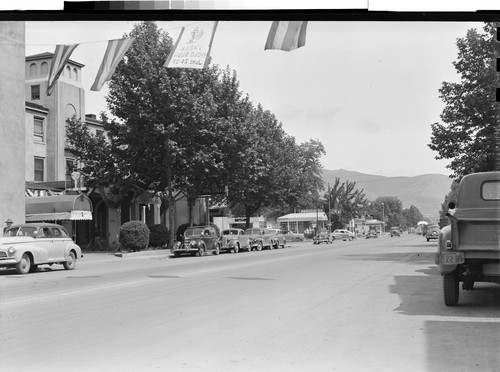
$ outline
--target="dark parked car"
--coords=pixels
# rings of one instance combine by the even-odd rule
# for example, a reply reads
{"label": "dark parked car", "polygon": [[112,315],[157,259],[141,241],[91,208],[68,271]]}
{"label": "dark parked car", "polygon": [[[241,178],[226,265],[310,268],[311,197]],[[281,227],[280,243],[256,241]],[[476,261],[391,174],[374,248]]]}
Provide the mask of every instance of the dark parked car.
{"label": "dark parked car", "polygon": [[400,237],[401,234],[400,229],[399,227],[392,227],[390,231],[390,236],[393,237],[395,236]]}
{"label": "dark parked car", "polygon": [[376,238],[378,238],[378,234],[374,231],[372,231],[368,232],[365,236],[365,239]]}
{"label": "dark parked car", "polygon": [[440,230],[439,227],[440,226],[434,225],[429,227],[428,228],[425,235],[427,241],[434,240],[438,240]]}
{"label": "dark parked car", "polygon": [[198,256],[203,256],[210,252],[213,254],[219,254],[221,245],[220,238],[218,231],[214,226],[194,226],[186,228],[183,237],[183,241],[177,241],[172,248],[172,252],[177,258],[183,253],[187,253]]}

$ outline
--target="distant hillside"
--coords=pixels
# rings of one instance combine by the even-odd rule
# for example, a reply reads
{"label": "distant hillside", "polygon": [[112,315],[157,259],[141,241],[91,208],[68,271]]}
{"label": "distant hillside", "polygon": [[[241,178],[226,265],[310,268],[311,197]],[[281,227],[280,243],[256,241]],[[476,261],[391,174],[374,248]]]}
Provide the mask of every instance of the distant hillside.
{"label": "distant hillside", "polygon": [[366,174],[341,169],[337,170],[323,170],[323,180],[326,189],[328,184],[333,185],[336,177],[340,178],[341,182],[347,181],[356,182],[356,189],[363,189],[368,200],[372,200],[384,196],[395,196],[401,200],[404,208],[408,208],[412,205],[416,206],[425,217],[430,217],[437,218],[445,196],[449,193],[452,180],[445,175],[437,174],[429,174],[411,177],[389,177]]}

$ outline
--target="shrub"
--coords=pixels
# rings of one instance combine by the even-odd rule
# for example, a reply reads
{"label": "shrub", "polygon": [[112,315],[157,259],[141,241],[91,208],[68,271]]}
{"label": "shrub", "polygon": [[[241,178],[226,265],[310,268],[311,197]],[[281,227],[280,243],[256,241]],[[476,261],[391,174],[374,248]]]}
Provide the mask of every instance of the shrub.
{"label": "shrub", "polygon": [[169,229],[164,225],[160,224],[156,224],[149,227],[150,232],[149,239],[149,246],[152,247],[165,247],[169,242]]}
{"label": "shrub", "polygon": [[146,248],[148,246],[149,240],[150,231],[146,224],[139,221],[130,221],[125,223],[120,227],[119,240],[124,249],[134,251],[139,251]]}

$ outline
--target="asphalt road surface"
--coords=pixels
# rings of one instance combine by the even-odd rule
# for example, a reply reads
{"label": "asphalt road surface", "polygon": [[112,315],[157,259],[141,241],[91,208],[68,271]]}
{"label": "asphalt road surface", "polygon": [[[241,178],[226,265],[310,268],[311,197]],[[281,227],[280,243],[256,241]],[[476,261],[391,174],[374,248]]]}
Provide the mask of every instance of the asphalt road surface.
{"label": "asphalt road surface", "polygon": [[86,254],[73,271],[65,271],[60,265],[23,276],[12,270],[0,269],[0,371],[358,371],[498,371],[500,367],[500,285],[479,283],[472,292],[461,291],[460,306],[448,308],[443,304],[441,279],[434,264],[435,242],[426,242],[422,236],[404,234],[399,238],[386,235],[376,239],[360,239],[350,242],[337,241],[333,244],[291,243],[285,249],[201,257],[157,257],[119,258],[111,255]]}

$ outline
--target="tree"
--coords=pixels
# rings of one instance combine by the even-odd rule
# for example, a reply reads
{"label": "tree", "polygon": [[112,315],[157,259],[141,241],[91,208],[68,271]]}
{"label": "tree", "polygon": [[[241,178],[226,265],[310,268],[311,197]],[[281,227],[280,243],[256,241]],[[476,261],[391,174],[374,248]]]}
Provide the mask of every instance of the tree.
{"label": "tree", "polygon": [[406,219],[406,223],[405,227],[416,227],[418,222],[424,220],[423,216],[416,206],[412,205],[407,209],[403,209],[402,214],[405,218]]}
{"label": "tree", "polygon": [[486,24],[482,34],[473,29],[468,30],[467,35],[457,40],[458,55],[457,61],[453,63],[461,78],[460,82],[456,83],[443,82],[442,86],[439,91],[440,97],[446,105],[441,115],[442,123],[432,123],[432,131],[431,142],[428,146],[438,154],[435,159],[450,159],[451,163],[447,167],[454,171],[452,177],[459,178],[470,173],[484,171],[490,171],[495,169],[495,132],[499,130],[499,116],[495,100],[495,89],[499,84],[498,74],[496,70],[496,57],[500,55],[500,44],[496,40],[496,30],[497,24]]}
{"label": "tree", "polygon": [[456,203],[457,199],[459,186],[459,182],[455,181],[451,184],[449,193],[446,195],[444,200],[442,204],[441,203],[440,218],[444,219],[449,210],[448,204],[452,201]]}
{"label": "tree", "polygon": [[347,181],[340,183],[340,178],[336,177],[333,185],[329,188],[328,192],[324,195],[325,200],[323,206],[326,214],[331,216],[332,224],[332,228],[342,228],[352,219],[362,214],[362,212],[366,207],[367,200],[363,189],[360,190],[356,188],[356,183],[354,182]]}

